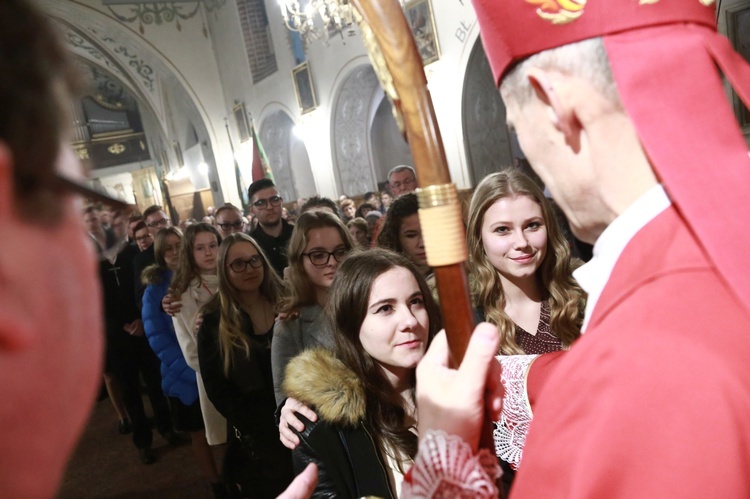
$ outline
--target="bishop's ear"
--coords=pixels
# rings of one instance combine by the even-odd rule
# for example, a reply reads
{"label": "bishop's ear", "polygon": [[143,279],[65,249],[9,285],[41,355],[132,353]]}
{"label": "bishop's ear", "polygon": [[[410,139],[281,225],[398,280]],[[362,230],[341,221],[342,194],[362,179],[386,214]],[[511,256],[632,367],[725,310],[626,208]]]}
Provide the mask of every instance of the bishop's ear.
{"label": "bishop's ear", "polygon": [[[0,355],[21,350],[32,342],[34,335],[26,317],[20,315],[17,301],[18,289],[12,289],[5,275],[8,265],[17,265],[7,251],[0,255]],[[0,231],[6,234],[13,231],[15,222],[13,207],[14,190],[13,161],[10,149],[6,143],[0,140]]]}
{"label": "bishop's ear", "polygon": [[9,354],[23,350],[33,342],[35,336],[28,321],[19,316],[18,310],[11,310],[5,305],[14,303],[14,299],[9,299],[5,295],[13,290],[6,289],[7,283],[0,283],[0,301],[4,302],[0,307],[0,357]]}
{"label": "bishop's ear", "polygon": [[527,71],[527,77],[535,95],[547,108],[547,113],[552,124],[564,135],[568,144],[577,144],[579,135],[582,128],[577,116],[574,101],[569,87],[574,83],[569,77],[553,70],[548,70],[532,67]]}

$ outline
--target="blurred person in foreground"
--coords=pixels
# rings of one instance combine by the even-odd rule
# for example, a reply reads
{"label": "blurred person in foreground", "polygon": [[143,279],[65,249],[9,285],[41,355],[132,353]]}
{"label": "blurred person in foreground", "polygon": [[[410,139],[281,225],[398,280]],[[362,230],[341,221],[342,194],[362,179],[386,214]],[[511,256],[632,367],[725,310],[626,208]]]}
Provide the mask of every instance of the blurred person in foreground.
{"label": "blurred person in foreground", "polygon": [[[0,497],[47,498],[56,496],[67,462],[83,430],[99,389],[103,355],[103,317],[96,256],[79,217],[84,205],[76,193],[102,202],[102,196],[85,188],[85,171],[67,144],[71,139],[68,128],[72,118],[65,113],[69,102],[81,87],[66,52],[47,18],[27,0],[2,0],[0,6],[0,228],[14,237],[8,239],[0,255],[0,354],[0,392],[4,398],[0,408]],[[286,497],[304,497],[304,490],[314,482],[311,469],[295,483]],[[124,203],[108,200],[117,209],[125,208]]]}
{"label": "blurred person in foreground", "polygon": [[0,6],[0,228],[9,236],[0,255],[0,392],[4,401],[0,405],[0,497],[53,497],[57,492],[67,461],[86,422],[100,385],[103,354],[103,320],[96,259],[92,245],[81,222],[82,202],[70,193],[86,189],[71,180],[83,181],[83,170],[69,146],[67,104],[79,87],[65,51],[46,17],[25,0],[2,0]]}

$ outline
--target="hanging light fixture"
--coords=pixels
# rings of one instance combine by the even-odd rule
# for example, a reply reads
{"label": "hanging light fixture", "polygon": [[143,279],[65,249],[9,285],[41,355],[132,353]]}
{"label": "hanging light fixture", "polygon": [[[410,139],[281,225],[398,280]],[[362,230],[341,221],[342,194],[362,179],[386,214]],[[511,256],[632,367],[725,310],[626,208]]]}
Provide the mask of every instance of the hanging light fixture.
{"label": "hanging light fixture", "polygon": [[306,44],[318,39],[328,40],[330,35],[347,32],[350,37],[355,34],[353,27],[354,19],[354,9],[348,0],[278,0],[285,25],[290,31],[298,32]]}

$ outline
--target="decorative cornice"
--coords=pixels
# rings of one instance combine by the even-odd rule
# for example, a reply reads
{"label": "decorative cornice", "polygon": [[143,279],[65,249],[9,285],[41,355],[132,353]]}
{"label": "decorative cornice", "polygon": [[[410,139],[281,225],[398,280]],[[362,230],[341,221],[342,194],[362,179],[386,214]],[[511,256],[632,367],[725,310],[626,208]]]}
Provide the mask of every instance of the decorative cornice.
{"label": "decorative cornice", "polygon": [[179,32],[182,28],[180,20],[192,19],[198,12],[202,4],[207,13],[217,10],[226,4],[228,0],[179,0],[162,2],[143,0],[133,0],[129,2],[121,0],[103,0],[103,4],[118,21],[125,23],[138,23],[140,33],[145,34],[145,25],[154,25],[159,26],[174,23]]}

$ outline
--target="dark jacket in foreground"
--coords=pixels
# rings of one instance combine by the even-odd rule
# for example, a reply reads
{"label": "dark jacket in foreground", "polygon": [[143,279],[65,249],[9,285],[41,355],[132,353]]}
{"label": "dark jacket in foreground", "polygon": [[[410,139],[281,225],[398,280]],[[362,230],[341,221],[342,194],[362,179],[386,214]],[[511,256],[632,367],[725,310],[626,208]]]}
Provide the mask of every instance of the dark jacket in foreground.
{"label": "dark jacket in foreground", "polygon": [[276,407],[271,370],[271,340],[273,336],[272,330],[262,335],[255,335],[249,317],[243,316],[243,331],[251,345],[249,359],[240,351],[233,351],[234,361],[228,378],[224,373],[223,361],[219,349],[219,312],[205,315],[198,334],[198,352],[202,379],[209,399],[220,413],[227,419],[229,443],[224,468],[225,480],[240,483],[245,497],[262,497],[275,498],[288,486],[293,477],[290,451],[281,444],[274,414]]}
{"label": "dark jacket in foreground", "polygon": [[283,387],[287,394],[314,409],[320,419],[313,423],[298,415],[306,426],[305,431],[299,435],[301,443],[293,453],[295,472],[300,473],[309,462],[315,462],[319,469],[319,480],[313,496],[317,498],[358,498],[366,496],[394,498],[387,471],[387,462],[377,446],[372,433],[365,421],[366,401],[364,388],[359,378],[329,351],[321,349],[313,349],[304,352],[289,362]]}

